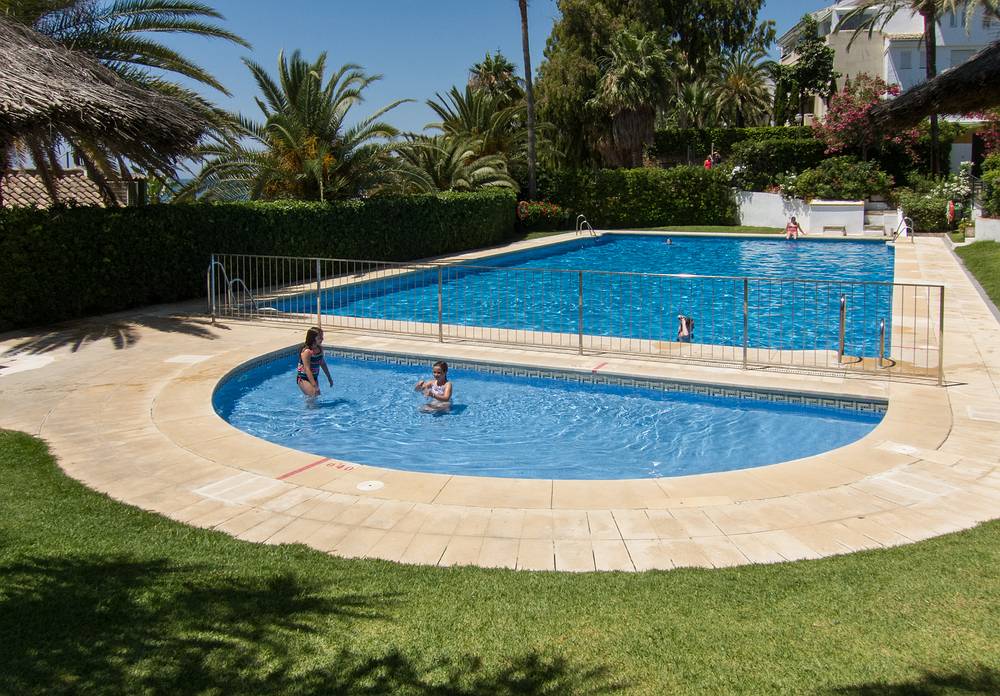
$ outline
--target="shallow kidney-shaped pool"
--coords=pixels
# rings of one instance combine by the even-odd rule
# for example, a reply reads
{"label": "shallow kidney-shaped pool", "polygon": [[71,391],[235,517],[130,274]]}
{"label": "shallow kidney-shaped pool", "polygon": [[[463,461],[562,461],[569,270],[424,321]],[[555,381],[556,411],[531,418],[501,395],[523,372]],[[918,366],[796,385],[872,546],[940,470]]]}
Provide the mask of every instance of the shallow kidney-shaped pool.
{"label": "shallow kidney-shaped pool", "polygon": [[885,402],[828,398],[663,381],[533,370],[469,363],[450,363],[449,376],[454,386],[454,404],[448,414],[421,411],[426,399],[412,389],[416,380],[429,377],[432,360],[327,350],[327,360],[335,383],[314,400],[304,398],[295,382],[296,353],[290,352],[236,372],[219,386],[213,398],[216,411],[234,426],[265,440],[318,455],[392,469],[463,475],[553,479],[614,479],[649,478],[733,470],[771,464],[821,453],[853,442],[872,430],[884,414]]}

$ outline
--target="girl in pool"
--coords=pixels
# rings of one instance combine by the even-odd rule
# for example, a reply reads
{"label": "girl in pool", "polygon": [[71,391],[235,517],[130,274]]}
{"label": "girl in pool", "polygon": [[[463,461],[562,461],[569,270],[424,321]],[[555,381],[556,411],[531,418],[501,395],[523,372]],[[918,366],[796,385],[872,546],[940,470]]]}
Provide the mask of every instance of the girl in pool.
{"label": "girl in pool", "polygon": [[415,390],[420,391],[430,400],[422,409],[428,411],[441,411],[450,409],[452,394],[452,384],[447,378],[448,364],[442,360],[434,363],[432,368],[433,380],[421,380],[416,383]]}
{"label": "girl in pool", "polygon": [[329,370],[325,361],[322,343],[324,335],[321,328],[313,327],[307,331],[305,342],[300,351],[296,377],[296,382],[303,393],[307,396],[311,397],[320,395],[320,388],[318,384],[319,371],[321,367],[331,387],[333,383]]}

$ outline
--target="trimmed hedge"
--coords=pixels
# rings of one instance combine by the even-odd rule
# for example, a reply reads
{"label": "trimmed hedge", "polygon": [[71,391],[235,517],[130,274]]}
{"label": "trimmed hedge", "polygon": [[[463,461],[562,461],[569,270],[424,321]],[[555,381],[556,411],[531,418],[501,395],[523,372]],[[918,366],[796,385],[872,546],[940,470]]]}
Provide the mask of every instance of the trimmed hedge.
{"label": "trimmed hedge", "polygon": [[497,244],[514,233],[516,199],[512,192],[487,191],[320,203],[290,201],[164,205],[113,209],[74,207],[45,210],[20,209],[0,212],[0,331],[147,305],[195,298],[205,294],[205,277],[211,252],[392,260],[409,260]]}
{"label": "trimmed hedge", "polygon": [[734,144],[730,160],[731,166],[741,168],[733,172],[733,184],[744,190],[762,191],[777,184],[779,175],[791,172],[800,172],[817,166],[825,157],[825,144],[813,138],[803,139],[748,140]]}
{"label": "trimmed hedge", "polygon": [[648,153],[655,158],[672,162],[687,162],[689,146],[694,163],[700,163],[709,152],[712,146],[724,157],[729,155],[736,143],[747,141],[758,142],[768,140],[809,139],[814,137],[812,127],[790,126],[766,126],[748,128],[666,129],[657,131],[654,135],[654,142]]}
{"label": "trimmed hedge", "polygon": [[736,224],[737,210],[734,196],[726,176],[719,170],[706,170],[699,166],[683,166],[668,169],[648,168],[563,171],[543,174],[539,177],[539,193],[541,197],[570,209],[573,213],[584,213],[594,227],[609,229],[655,227],[677,224],[692,225],[719,225]]}
{"label": "trimmed hedge", "polygon": [[1000,153],[994,153],[986,157],[982,165],[982,180],[986,183],[987,187],[982,202],[983,209],[985,214],[991,217],[1000,217]]}

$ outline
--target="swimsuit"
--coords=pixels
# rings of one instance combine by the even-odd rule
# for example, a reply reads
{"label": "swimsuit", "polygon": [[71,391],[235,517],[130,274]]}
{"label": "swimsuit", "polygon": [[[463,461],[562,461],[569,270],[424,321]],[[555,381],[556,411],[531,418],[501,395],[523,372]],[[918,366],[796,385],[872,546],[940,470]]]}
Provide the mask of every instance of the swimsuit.
{"label": "swimsuit", "polygon": [[432,395],[443,398],[445,394],[445,385],[439,385],[435,382],[433,382],[430,387],[430,391]]}
{"label": "swimsuit", "polygon": [[[318,380],[320,367],[324,359],[324,355],[321,349],[318,354],[310,349],[311,353],[310,358],[310,364],[309,368],[315,380]],[[309,381],[309,376],[305,371],[300,355],[300,359],[297,368],[296,378],[297,382]]]}

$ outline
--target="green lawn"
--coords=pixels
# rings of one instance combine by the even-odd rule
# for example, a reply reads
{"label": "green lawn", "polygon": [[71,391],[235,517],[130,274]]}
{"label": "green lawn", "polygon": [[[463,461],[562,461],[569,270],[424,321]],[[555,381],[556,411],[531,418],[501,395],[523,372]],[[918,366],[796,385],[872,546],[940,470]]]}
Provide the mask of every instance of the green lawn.
{"label": "green lawn", "polygon": [[980,241],[954,250],[960,256],[969,270],[984,288],[990,298],[996,306],[1000,307],[1000,243],[989,241]]}
{"label": "green lawn", "polygon": [[966,694],[1000,692],[1000,522],[906,547],[810,562],[715,571],[691,570],[637,574],[552,574],[469,568],[441,569],[338,559],[298,546],[267,547],[237,541],[223,534],[191,528],[110,500],[63,476],[41,442],[23,434],[0,432],[0,694],[167,694],[457,694],[692,693]]}
{"label": "green lawn", "polygon": [[964,232],[960,231],[957,231],[948,233],[949,237],[953,243],[960,244],[965,242],[965,236]]}

